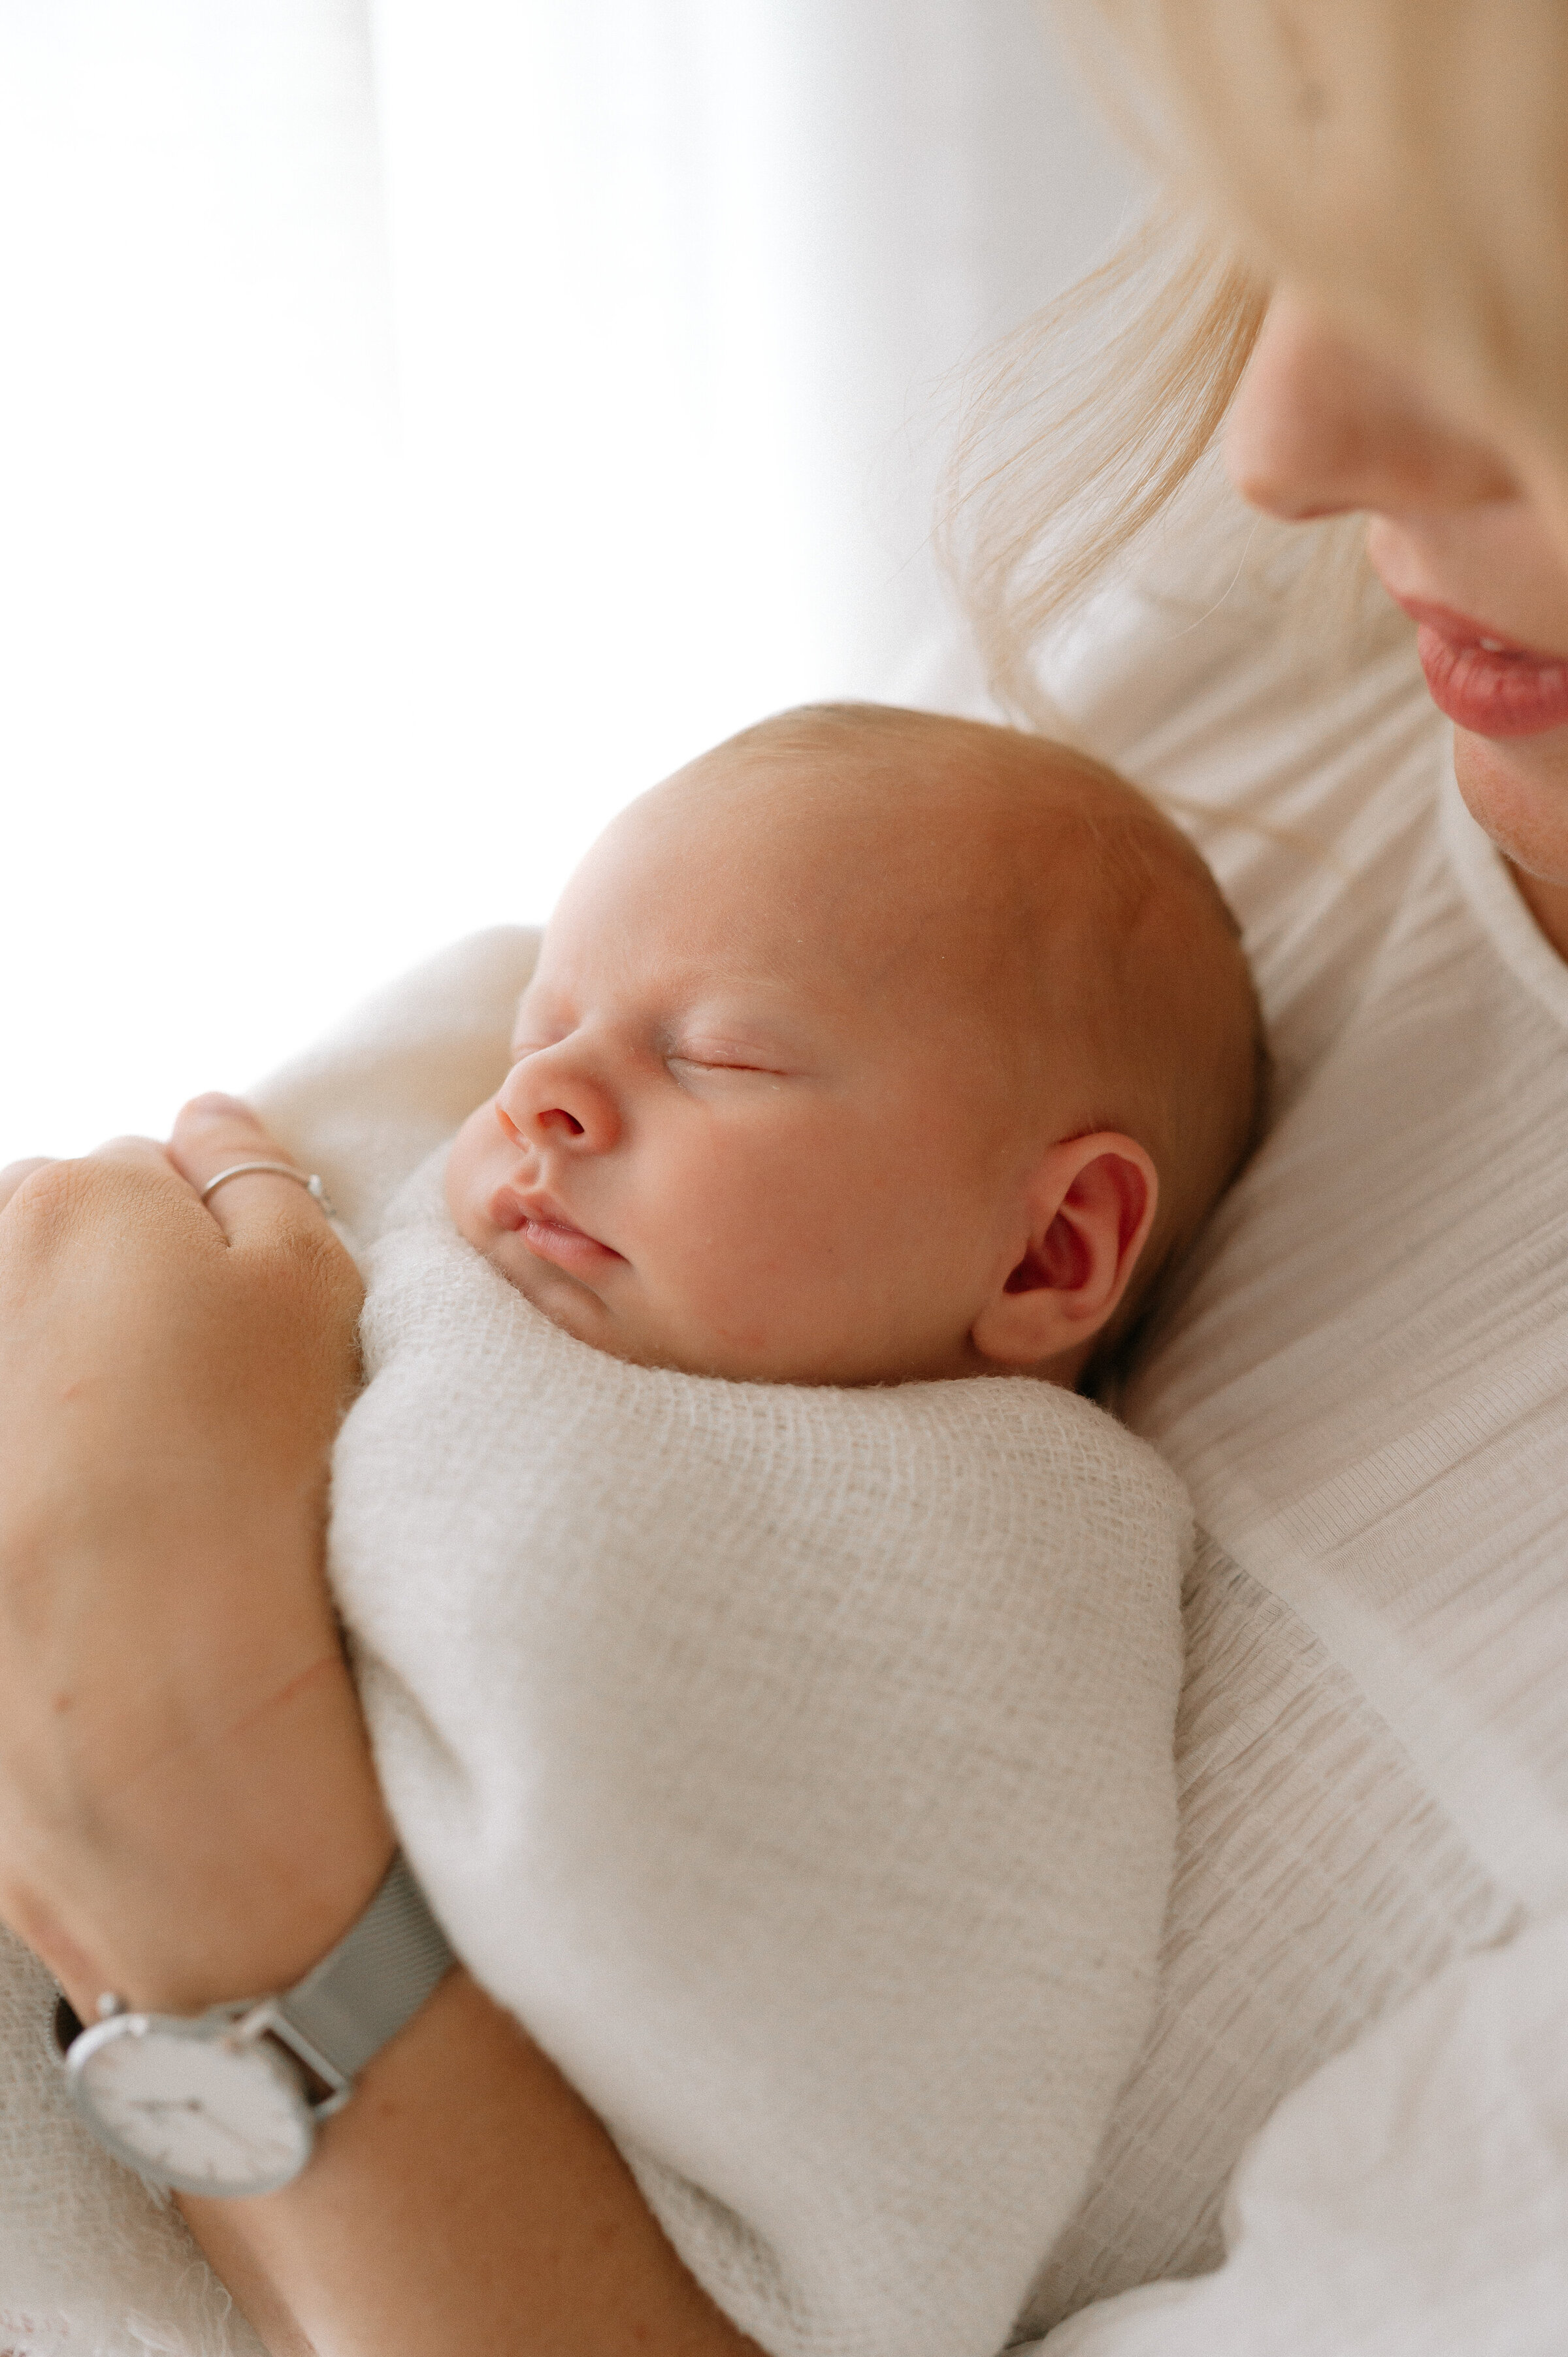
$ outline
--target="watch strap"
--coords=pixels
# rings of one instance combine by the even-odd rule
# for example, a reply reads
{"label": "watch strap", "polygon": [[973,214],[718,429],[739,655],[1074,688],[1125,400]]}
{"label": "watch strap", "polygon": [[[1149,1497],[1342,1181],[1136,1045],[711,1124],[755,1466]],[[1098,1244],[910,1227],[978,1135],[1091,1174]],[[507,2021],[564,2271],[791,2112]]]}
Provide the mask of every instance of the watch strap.
{"label": "watch strap", "polygon": [[400,1849],[369,1906],[333,1949],[295,1986],[274,2001],[274,2012],[348,2081],[352,2081],[366,2062],[396,2034],[430,1996],[456,1959]]}

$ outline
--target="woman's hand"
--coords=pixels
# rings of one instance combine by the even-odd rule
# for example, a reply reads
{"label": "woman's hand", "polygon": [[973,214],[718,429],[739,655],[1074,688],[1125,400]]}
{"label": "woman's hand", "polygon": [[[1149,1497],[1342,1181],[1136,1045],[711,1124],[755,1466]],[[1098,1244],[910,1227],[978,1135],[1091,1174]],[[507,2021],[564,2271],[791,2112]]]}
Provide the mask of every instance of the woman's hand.
{"label": "woman's hand", "polygon": [[180,2011],[288,1984],[331,1946],[375,1889],[392,1846],[321,1574],[328,1450],[357,1375],[358,1274],[313,1200],[287,1178],[232,1180],[203,1209],[199,1187],[230,1163],[285,1157],[242,1105],[211,1097],[186,1108],[169,1149],[123,1139],[78,1162],[14,1166],[0,1184],[0,1912],[53,1967],[80,2007],[111,1987],[135,2002]]}
{"label": "woman's hand", "polygon": [[[236,1178],[201,1208],[199,1187],[234,1162],[285,1157],[242,1105],[205,1098],[183,1114],[169,1151],[129,1139],[76,1163],[12,1166],[0,1189],[0,1911],[52,1966],[84,2015],[102,1990],[175,2013],[288,1986],[333,1945],[373,1893],[393,1846],[321,1576],[327,1452],[357,1373],[358,1275],[306,1190],[284,1177]],[[478,2350],[565,2357],[643,2346],[671,2357],[760,2357],[700,2290],[665,2240],[601,2124],[519,2027],[459,1969],[368,2067],[297,2179],[260,2200],[180,2203],[216,2266],[277,2357],[469,2357]]]}

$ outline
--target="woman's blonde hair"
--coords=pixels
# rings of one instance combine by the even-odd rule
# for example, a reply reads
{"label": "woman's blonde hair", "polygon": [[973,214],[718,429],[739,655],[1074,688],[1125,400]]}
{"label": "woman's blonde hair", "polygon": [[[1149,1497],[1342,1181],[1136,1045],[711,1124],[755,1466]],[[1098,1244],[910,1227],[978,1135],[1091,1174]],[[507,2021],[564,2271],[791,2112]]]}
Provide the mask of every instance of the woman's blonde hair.
{"label": "woman's blonde hair", "polygon": [[1051,727],[1034,679],[1033,651],[1049,626],[1072,606],[1118,554],[1162,513],[1215,437],[1256,336],[1264,300],[1252,276],[1208,239],[1183,233],[1175,216],[1162,212],[1144,224],[1101,268],[990,352],[970,386],[939,512],[938,546],[961,597],[1002,708],[1028,724]]}
{"label": "woman's blonde hair", "polygon": [[[1552,0],[1058,0],[1057,12],[1109,114],[1155,168],[1167,194],[1160,210],[1100,269],[991,354],[971,391],[946,487],[939,535],[1004,707],[1026,723],[1051,726],[1034,678],[1031,652],[1050,623],[1162,512],[1216,437],[1258,333],[1272,278],[1285,274],[1311,286],[1363,332],[1418,356],[1471,404],[1522,423],[1568,463],[1568,145],[1560,128],[1568,85],[1568,8]],[[1300,590],[1305,606],[1338,611],[1337,652],[1370,619],[1357,524],[1316,527],[1322,548]]]}
{"label": "woman's blonde hair", "polygon": [[1353,328],[1411,358],[1466,413],[1508,420],[1568,462],[1568,16],[1560,0],[1061,0],[1057,12],[1102,102],[1155,165],[1163,181],[1219,222],[1264,277],[1287,276],[1312,288]]}

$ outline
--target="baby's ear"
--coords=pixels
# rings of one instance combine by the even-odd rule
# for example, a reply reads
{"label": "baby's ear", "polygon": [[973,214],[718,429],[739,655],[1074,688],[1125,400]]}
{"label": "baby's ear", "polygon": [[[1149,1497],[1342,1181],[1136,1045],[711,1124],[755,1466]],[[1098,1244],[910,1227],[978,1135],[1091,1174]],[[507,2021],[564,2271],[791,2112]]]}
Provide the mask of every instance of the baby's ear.
{"label": "baby's ear", "polygon": [[979,1353],[1000,1367],[1043,1368],[1047,1362],[1080,1355],[1115,1314],[1154,1224],[1159,1178],[1146,1149],[1121,1133],[1098,1132],[1051,1146],[1031,1178],[1027,1205],[1028,1234],[1017,1260],[971,1327],[971,1339]]}

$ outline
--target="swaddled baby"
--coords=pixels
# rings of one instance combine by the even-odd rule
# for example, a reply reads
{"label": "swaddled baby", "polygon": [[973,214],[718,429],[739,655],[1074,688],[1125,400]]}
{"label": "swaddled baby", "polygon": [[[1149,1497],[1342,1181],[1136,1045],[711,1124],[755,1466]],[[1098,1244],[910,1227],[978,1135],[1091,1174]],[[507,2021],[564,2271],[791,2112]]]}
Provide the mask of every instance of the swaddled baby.
{"label": "swaddled baby", "polygon": [[[1150,805],[1104,770],[1038,739],[919,715],[849,707],[784,715],[705,756],[618,817],[572,881],[547,931],[494,1092],[376,1214],[371,1203],[437,1132],[394,1036],[271,1095],[278,1132],[352,1204],[367,1239],[366,1383],[336,1449],[330,1561],[386,1792],[406,1852],[465,1962],[556,2059],[607,2122],[671,2239],[721,2305],[775,2357],[993,2357],[1075,2203],[1148,2021],[1175,1827],[1172,1744],[1188,1510],[1169,1470],[1073,1387],[1126,1332],[1245,1153],[1254,1117],[1258,1026],[1236,931],[1200,860]],[[3,2290],[65,2345],[209,2352],[254,2344],[218,2320],[179,2227],[79,2130],[49,2078],[30,1962],[17,1950],[0,1994],[0,2070],[28,2201],[0,2200]],[[466,973],[484,1034],[497,962],[477,953]]]}
{"label": "swaddled baby", "polygon": [[992,2357],[1074,2203],[1147,2022],[1174,1833],[1172,1742],[1187,1507],[1168,1470],[1073,1386],[1126,1329],[1237,1168],[1253,1127],[1258,1021],[1235,928],[1200,860],[1168,822],[1106,770],[1035,738],[914,714],[850,708],[786,714],[709,753],[619,816],[566,888],[519,1008],[505,1079],[394,1202],[369,1262],[365,1389],[337,1451],[332,1558],[390,1803],[414,1866],[466,1961],[557,2059],[612,2129],[672,2242],[723,2307],[778,2357]]}

